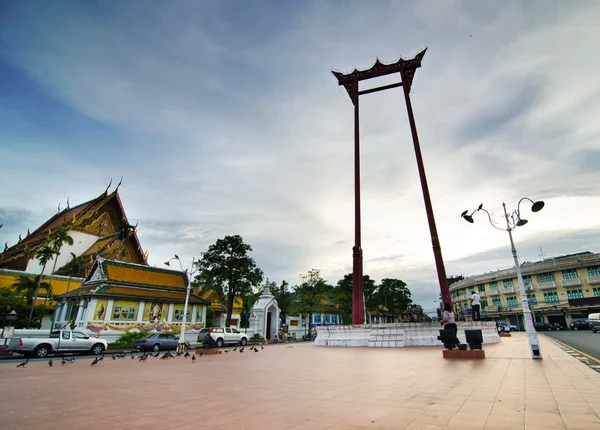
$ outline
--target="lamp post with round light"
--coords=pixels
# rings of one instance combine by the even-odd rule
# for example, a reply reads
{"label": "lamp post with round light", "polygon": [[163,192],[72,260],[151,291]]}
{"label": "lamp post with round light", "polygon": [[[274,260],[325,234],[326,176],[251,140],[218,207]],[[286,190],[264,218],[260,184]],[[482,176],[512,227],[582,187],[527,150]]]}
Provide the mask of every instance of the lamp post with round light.
{"label": "lamp post with round light", "polygon": [[[174,260],[178,261],[182,272],[184,272],[186,276],[186,294],[183,314],[179,340],[178,341],[177,352],[182,353],[185,348],[185,331],[187,319],[187,311],[192,279],[192,275],[197,272],[198,269],[192,270],[183,268],[180,258],[176,255],[163,264],[170,266],[170,261]],[[192,262],[192,269],[195,264],[195,260],[193,257]]]}
{"label": "lamp post with round light", "polygon": [[521,272],[518,258],[512,235],[512,231],[517,227],[523,226],[529,222],[525,219],[521,218],[520,205],[525,199],[532,203],[531,212],[539,212],[544,206],[544,201],[539,201],[535,202],[527,197],[525,197],[519,200],[516,210],[509,214],[506,209],[505,202],[502,203],[506,225],[506,228],[502,227],[492,219],[492,214],[483,208],[482,204],[470,214],[466,210],[460,216],[470,223],[474,222],[473,216],[476,212],[481,211],[485,212],[491,225],[498,230],[504,230],[508,232],[515,267],[517,275],[521,301],[525,322],[525,326],[530,347],[533,359],[541,359],[542,355],[537,334],[533,323],[532,316]]}

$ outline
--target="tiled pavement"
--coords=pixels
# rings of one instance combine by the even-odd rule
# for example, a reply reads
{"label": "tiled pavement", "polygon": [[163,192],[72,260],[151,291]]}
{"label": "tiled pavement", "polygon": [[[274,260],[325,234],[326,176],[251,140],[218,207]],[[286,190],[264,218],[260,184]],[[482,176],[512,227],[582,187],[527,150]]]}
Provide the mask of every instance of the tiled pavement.
{"label": "tiled pavement", "polygon": [[96,367],[90,367],[91,360],[81,358],[71,365],[48,367],[46,363],[36,362],[17,370],[14,364],[0,363],[1,398],[0,405],[0,429],[120,429],[150,427],[161,429],[329,429],[537,429],[600,429],[600,375],[541,335],[542,361],[529,359],[529,348],[524,333],[517,333],[498,344],[485,346],[486,360],[443,360],[440,348],[428,347],[395,349],[343,348],[322,348],[309,343],[269,346],[257,353],[249,351],[199,357],[195,363],[182,357],[166,360],[150,358],[145,364],[127,358],[113,361],[109,356]]}

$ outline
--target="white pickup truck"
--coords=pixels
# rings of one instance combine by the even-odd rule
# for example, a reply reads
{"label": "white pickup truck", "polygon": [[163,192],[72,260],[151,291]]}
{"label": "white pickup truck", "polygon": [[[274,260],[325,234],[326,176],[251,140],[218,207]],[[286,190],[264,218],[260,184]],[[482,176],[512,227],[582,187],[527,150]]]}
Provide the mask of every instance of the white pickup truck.
{"label": "white pickup truck", "polygon": [[225,328],[212,328],[202,329],[199,334],[198,339],[199,342],[203,342],[205,337],[208,332],[216,343],[216,346],[220,348],[225,344],[239,344],[244,346],[248,343],[248,339],[247,335],[234,328],[227,327]]}
{"label": "white pickup truck", "polygon": [[52,331],[47,338],[13,338],[8,345],[8,351],[20,353],[28,357],[45,358],[50,354],[63,353],[77,353],[88,352],[96,355],[100,354],[107,349],[107,343],[105,340],[91,337],[84,333],[76,331],[66,330],[60,330],[56,331]]}

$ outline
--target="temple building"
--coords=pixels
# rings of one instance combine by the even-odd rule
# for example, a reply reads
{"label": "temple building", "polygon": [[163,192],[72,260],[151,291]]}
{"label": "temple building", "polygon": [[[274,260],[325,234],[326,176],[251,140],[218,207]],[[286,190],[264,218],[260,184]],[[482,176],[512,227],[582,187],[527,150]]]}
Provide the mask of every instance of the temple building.
{"label": "temple building", "polygon": [[[185,306],[186,291],[188,280],[185,272],[117,261],[96,257],[95,263],[80,287],[55,298],[58,302],[54,322],[55,327],[75,327],[102,334],[118,333],[132,330],[145,331],[163,331],[180,332],[183,321]],[[205,326],[206,309],[210,302],[190,292],[186,316],[186,331],[198,331]]]}

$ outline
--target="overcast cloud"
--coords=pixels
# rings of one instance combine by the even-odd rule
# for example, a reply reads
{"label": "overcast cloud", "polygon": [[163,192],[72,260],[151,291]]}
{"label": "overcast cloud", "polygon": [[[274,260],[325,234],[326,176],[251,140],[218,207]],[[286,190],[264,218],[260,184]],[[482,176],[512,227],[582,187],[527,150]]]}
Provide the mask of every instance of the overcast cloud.
{"label": "overcast cloud", "polygon": [[[447,273],[470,275],[512,266],[507,234],[494,230],[481,216],[473,226],[460,219],[459,214],[482,203],[498,217],[504,200],[511,209],[522,196],[546,200],[546,207],[514,234],[522,259],[538,260],[541,247],[546,257],[586,250],[599,251],[600,225],[599,161],[600,67],[600,3],[585,1],[469,1],[285,2],[257,1],[205,2],[176,0],[167,4],[159,1],[47,2],[4,2],[0,9],[0,194],[0,241],[10,244],[55,213],[59,202],[75,205],[100,195],[110,180],[124,177],[120,192],[129,220],[139,223],[139,238],[151,265],[159,265],[175,253],[190,261],[224,235],[239,234],[252,246],[257,263],[271,280],[298,283],[300,274],[317,267],[331,283],[352,271],[353,219],[353,109],[346,92],[339,87],[330,69],[345,71],[409,57],[428,46],[424,61],[413,82],[412,99]],[[431,244],[401,88],[361,97],[362,214],[365,273],[378,280],[389,276],[406,280],[416,300],[426,308],[439,296]]]}

